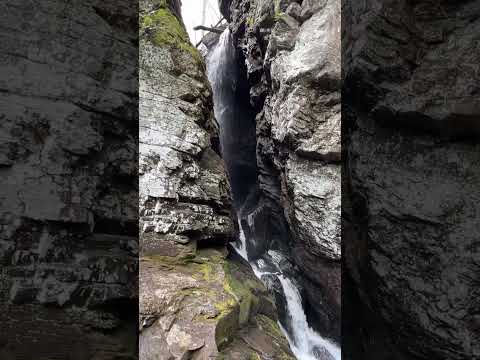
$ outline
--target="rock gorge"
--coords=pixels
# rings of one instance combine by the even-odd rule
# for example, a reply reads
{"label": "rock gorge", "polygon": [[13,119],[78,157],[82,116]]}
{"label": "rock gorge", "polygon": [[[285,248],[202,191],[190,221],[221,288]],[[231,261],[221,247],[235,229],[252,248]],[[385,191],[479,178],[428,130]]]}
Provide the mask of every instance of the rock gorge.
{"label": "rock gorge", "polygon": [[310,324],[322,334],[337,341],[340,341],[341,293],[341,243],[340,239],[341,175],[341,153],[340,138],[341,122],[340,1],[248,1],[220,1],[220,7],[225,18],[229,21],[241,69],[243,63],[248,85],[250,102],[256,114],[256,149],[259,195],[258,208],[264,210],[250,219],[262,229],[256,237],[262,237],[263,247],[284,249],[288,254],[304,298],[304,304]]}
{"label": "rock gorge", "polygon": [[219,150],[218,125],[214,118],[211,88],[206,76],[205,64],[199,52],[190,44],[181,17],[179,0],[163,1],[141,0],[140,5],[140,181],[140,286],[139,319],[140,333],[139,354],[141,359],[294,359],[286,339],[278,326],[276,306],[270,294],[248,266],[226,248],[235,235],[235,230],[229,185]]}
{"label": "rock gorge", "polygon": [[182,19],[182,0],[41,0],[5,0],[0,2],[1,34],[0,85],[0,360],[127,360],[140,359],[181,360],[351,360],[471,360],[480,358],[480,191],[480,121],[480,0],[218,0],[225,23],[203,40],[202,54],[190,43]]}
{"label": "rock gorge", "polygon": [[[278,250],[286,254],[283,266],[300,289],[309,324],[327,338],[340,342],[340,34],[340,4],[333,1],[321,7],[312,2],[242,1],[219,4],[231,30],[236,61],[233,65],[235,110],[229,109],[233,121],[220,126],[213,113],[212,90],[206,76],[205,64],[199,52],[190,44],[182,21],[179,1],[142,0],[140,10],[140,309],[140,357],[148,359],[218,358],[233,359],[295,359],[277,323],[278,317],[285,318],[287,310],[285,294],[279,281],[264,281],[270,292],[228,243],[238,239],[243,227],[248,238],[261,239],[250,253],[259,258],[269,250]],[[332,359],[326,351],[318,348],[314,356],[319,359]]]}

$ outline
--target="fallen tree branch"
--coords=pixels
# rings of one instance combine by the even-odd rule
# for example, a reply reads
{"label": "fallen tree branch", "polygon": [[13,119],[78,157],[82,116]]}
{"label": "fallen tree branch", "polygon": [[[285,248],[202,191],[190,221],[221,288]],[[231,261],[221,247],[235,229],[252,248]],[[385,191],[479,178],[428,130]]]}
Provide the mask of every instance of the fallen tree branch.
{"label": "fallen tree branch", "polygon": [[216,28],[209,27],[201,25],[197,26],[196,25],[193,29],[197,31],[198,30],[204,30],[209,32],[213,32],[218,34],[222,34],[224,30]]}
{"label": "fallen tree branch", "polygon": [[[223,22],[224,18],[222,16],[220,19],[214,27],[215,28],[216,28]],[[203,37],[196,45],[196,48],[198,48],[203,41]]]}

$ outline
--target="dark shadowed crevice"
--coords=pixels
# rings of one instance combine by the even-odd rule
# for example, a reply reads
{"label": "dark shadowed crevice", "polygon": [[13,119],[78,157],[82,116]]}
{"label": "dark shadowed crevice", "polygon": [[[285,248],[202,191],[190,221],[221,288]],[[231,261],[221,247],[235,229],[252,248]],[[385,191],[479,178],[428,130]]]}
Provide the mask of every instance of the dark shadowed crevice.
{"label": "dark shadowed crevice", "polygon": [[[238,219],[239,227],[238,241],[233,245],[238,254],[248,262],[254,271],[274,296],[280,324],[289,340],[292,351],[296,354],[298,359],[323,359],[323,354],[328,354],[330,358],[339,359],[340,351],[334,343],[322,337],[312,329],[310,320],[316,320],[311,314],[312,305],[307,302],[298,268],[294,264],[290,229],[285,217],[280,192],[284,184],[280,174],[276,177],[275,164],[271,164],[272,173],[259,174],[258,168],[257,123],[257,115],[262,108],[251,104],[252,90],[247,77],[248,72],[244,55],[240,47],[236,46],[228,28],[220,37],[218,44],[211,49],[208,55],[208,75],[213,88],[215,116],[219,124],[221,152],[230,182],[234,209]],[[267,186],[259,187],[259,176],[267,177],[269,181]],[[264,103],[260,97],[255,98]]]}
{"label": "dark shadowed crevice", "polygon": [[249,87],[246,76],[245,61],[241,52],[236,51],[233,47],[228,50],[231,56],[218,58],[219,64],[214,68],[216,73],[209,76],[219,80],[213,82],[214,90],[214,100],[217,120],[220,126],[220,147],[230,182],[235,209],[239,209],[245,202],[251,192],[255,192],[258,187],[257,180],[255,122],[255,112],[250,104]]}

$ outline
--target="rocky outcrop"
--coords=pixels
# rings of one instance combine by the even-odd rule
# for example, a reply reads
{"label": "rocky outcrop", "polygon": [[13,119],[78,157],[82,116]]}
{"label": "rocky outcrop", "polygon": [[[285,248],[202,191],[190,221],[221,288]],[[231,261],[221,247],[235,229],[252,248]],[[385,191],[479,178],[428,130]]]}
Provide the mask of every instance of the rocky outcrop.
{"label": "rocky outcrop", "polygon": [[264,286],[255,277],[249,267],[229,257],[226,245],[234,236],[229,187],[222,160],[219,155],[218,127],[214,118],[211,89],[206,77],[204,61],[196,49],[191,45],[178,13],[179,1],[158,1],[142,0],[140,4],[140,248],[140,358],[145,359],[278,359],[293,359],[286,340],[276,322],[275,306]]}
{"label": "rocky outcrop", "polygon": [[345,90],[343,116],[346,157],[345,168],[343,227],[347,280],[344,288],[348,299],[357,299],[354,306],[350,300],[344,302],[344,337],[352,340],[343,348],[345,358],[392,359],[473,359],[480,356],[478,287],[479,283],[479,207],[478,184],[480,177],[478,77],[479,72],[478,31],[480,27],[480,8],[478,2],[387,1],[374,3],[348,2],[342,13],[347,31],[343,51]]}
{"label": "rocky outcrop", "polygon": [[60,358],[93,359],[134,358],[136,353],[137,255],[137,141],[137,42],[136,9],[130,1],[101,1],[89,0],[66,5],[64,1],[49,0],[42,2],[3,1],[0,5],[2,16],[2,54],[0,62],[0,130],[2,137],[0,144],[0,320],[2,327],[0,334],[0,359],[47,359]]}
{"label": "rocky outcrop", "polygon": [[257,111],[256,125],[257,131],[257,162],[263,207],[268,208],[272,225],[271,233],[281,233],[281,237],[289,239],[285,245],[290,249],[304,287],[310,319],[321,332],[338,340],[340,335],[340,283],[341,279],[340,266],[341,251],[340,242],[340,125],[340,1],[324,1],[224,0],[219,3],[224,15],[229,21],[240,57],[246,61],[251,103]]}
{"label": "rocky outcrop", "polygon": [[249,267],[239,261],[227,257],[227,251],[225,247],[180,250],[175,257],[173,253],[166,255],[144,257],[141,263],[140,286],[140,307],[141,319],[140,358],[145,359],[227,359],[231,360],[256,359],[295,359],[291,353],[286,339],[277,324],[276,308],[268,292],[263,285],[254,275]]}

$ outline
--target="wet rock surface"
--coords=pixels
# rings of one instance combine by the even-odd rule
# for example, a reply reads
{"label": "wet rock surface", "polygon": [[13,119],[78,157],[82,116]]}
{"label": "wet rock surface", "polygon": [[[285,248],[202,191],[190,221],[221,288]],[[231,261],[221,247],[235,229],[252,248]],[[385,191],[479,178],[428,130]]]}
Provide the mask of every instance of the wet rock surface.
{"label": "wet rock surface", "polygon": [[347,299],[356,299],[356,306],[344,302],[345,339],[344,354],[346,358],[393,359],[474,359],[480,355],[477,319],[478,315],[479,231],[478,184],[480,173],[480,159],[478,141],[478,79],[480,55],[477,50],[480,7],[478,2],[426,2],[391,1],[374,5],[350,2],[341,14],[349,30],[344,48],[345,90],[347,94],[343,117],[346,151],[344,195],[343,227]]}
{"label": "wet rock surface", "polygon": [[309,315],[316,328],[329,337],[340,339],[340,259],[341,255],[340,238],[340,124],[340,1],[285,1],[261,0],[255,1],[233,0],[219,2],[222,12],[226,18],[231,20],[231,27],[239,57],[245,59],[250,92],[250,100],[257,112],[256,122],[257,138],[257,165],[259,170],[260,204],[269,211],[271,223],[267,232],[274,235],[265,241],[275,243],[284,242],[278,246],[293,249],[292,257],[298,268],[307,299]]}
{"label": "wet rock surface", "polygon": [[228,256],[227,245],[234,237],[234,224],[232,220],[230,189],[222,160],[219,155],[219,135],[218,126],[213,116],[212,92],[206,76],[205,64],[199,53],[190,43],[177,12],[179,1],[140,1],[140,228],[140,316],[139,321],[140,339],[139,346],[141,359],[175,359],[294,359],[287,342],[276,322],[276,309],[270,295],[248,266]]}
{"label": "wet rock surface", "polygon": [[2,139],[0,146],[0,320],[2,324],[0,335],[0,359],[48,359],[59,358],[92,359],[135,358],[138,255],[137,174],[137,60],[138,56],[136,11],[128,1],[88,1],[72,3],[67,6],[61,1],[50,0],[38,2],[3,1],[0,6],[3,28],[1,36],[2,52],[0,63],[0,130]]}

